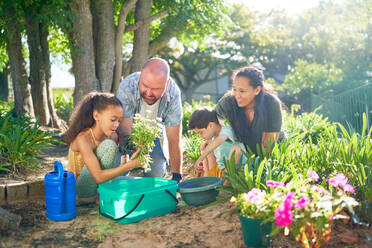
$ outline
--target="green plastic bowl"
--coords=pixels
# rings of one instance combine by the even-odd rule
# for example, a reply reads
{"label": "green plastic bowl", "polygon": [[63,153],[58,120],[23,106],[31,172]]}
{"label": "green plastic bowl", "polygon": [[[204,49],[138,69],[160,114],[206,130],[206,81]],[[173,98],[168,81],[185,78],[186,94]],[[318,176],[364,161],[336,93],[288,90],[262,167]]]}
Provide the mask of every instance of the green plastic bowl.
{"label": "green plastic bowl", "polygon": [[216,187],[223,184],[223,180],[218,177],[199,177],[201,178],[196,178],[188,180],[182,182],[178,185],[180,194],[182,198],[188,205],[193,206],[198,206],[207,204],[215,201],[217,196],[219,192]]}

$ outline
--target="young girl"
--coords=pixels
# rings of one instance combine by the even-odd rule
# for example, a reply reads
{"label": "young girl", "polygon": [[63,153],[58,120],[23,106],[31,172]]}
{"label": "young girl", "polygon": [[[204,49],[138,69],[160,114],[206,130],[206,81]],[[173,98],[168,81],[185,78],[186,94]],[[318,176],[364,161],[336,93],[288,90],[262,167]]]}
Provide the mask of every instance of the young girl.
{"label": "young girl", "polygon": [[116,158],[118,138],[116,134],[116,130],[119,125],[123,112],[122,103],[113,94],[107,93],[101,93],[93,91],[87,94],[78,104],[71,115],[69,128],[65,135],[65,139],[70,145],[68,157],[69,161],[68,170],[75,174],[77,194],[79,198],[86,198],[96,196],[98,184],[105,182],[134,168],[140,166],[139,159],[132,159],[138,154],[139,150],[137,150],[129,161],[125,161],[125,156],[123,155],[119,166],[113,167]]}

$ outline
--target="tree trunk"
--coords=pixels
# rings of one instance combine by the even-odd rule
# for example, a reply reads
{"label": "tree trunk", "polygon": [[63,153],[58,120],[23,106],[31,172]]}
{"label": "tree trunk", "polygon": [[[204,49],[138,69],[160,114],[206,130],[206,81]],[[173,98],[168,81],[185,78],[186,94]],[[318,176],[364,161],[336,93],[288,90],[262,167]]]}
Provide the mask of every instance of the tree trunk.
{"label": "tree trunk", "polygon": [[121,80],[122,72],[122,52],[123,40],[123,36],[125,29],[125,24],[128,13],[134,8],[137,1],[138,0],[127,0],[122,6],[119,15],[118,24],[116,29],[115,38],[115,61],[114,76],[112,88],[111,92],[116,92],[119,86]]}
{"label": "tree trunk", "polygon": [[[148,53],[150,37],[150,24],[140,26],[136,31],[135,29],[134,34],[133,49],[132,58],[130,64],[130,71],[133,72],[140,71],[142,67],[146,61],[148,57]],[[143,21],[151,15],[151,10],[152,0],[138,0],[136,4],[135,15],[135,21],[138,22]]]}
{"label": "tree trunk", "polygon": [[[189,102],[191,105],[193,97],[193,92],[194,94],[196,87],[197,89],[197,85],[193,84],[191,80],[191,82],[189,81],[190,83],[186,85],[186,87],[184,91],[182,91],[184,94],[185,99],[182,100]],[[187,78],[186,81],[187,83]]]}
{"label": "tree trunk", "polygon": [[49,110],[47,96],[46,77],[46,73],[45,68],[43,64],[43,57],[41,43],[41,29],[44,28],[42,24],[37,22],[36,16],[38,10],[34,7],[27,9],[28,13],[26,16],[27,34],[27,40],[30,56],[30,80],[32,96],[34,106],[35,116],[39,118],[39,124],[50,125],[51,123],[51,116]]}
{"label": "tree trunk", "polygon": [[43,61],[42,62],[43,69],[45,72],[46,89],[47,93],[47,97],[48,107],[51,119],[51,123],[50,124],[51,126],[56,128],[61,129],[64,131],[67,129],[67,125],[63,120],[59,118],[56,112],[54,107],[52,90],[51,83],[51,71],[50,56],[49,49],[48,36],[49,34],[48,29],[46,25],[41,25],[40,33],[41,49]]}
{"label": "tree trunk", "polygon": [[[6,32],[7,52],[8,53],[11,72],[11,75],[14,93],[14,114],[18,116],[24,113],[26,115],[34,118],[34,112],[30,88],[27,75],[26,68],[26,64],[23,56],[22,41],[21,42],[22,37],[21,32],[20,25],[17,18],[6,18],[5,31]],[[9,16],[13,16],[14,12],[10,8],[6,11]]]}
{"label": "tree trunk", "polygon": [[0,89],[2,89],[0,93],[0,100],[7,101],[8,101],[9,91],[9,87],[8,76],[9,72],[6,64],[6,68],[5,66],[1,72],[0,70]]}
{"label": "tree trunk", "polygon": [[96,74],[98,78],[99,82],[99,90],[107,92],[111,90],[112,85],[113,81],[113,77],[115,58],[115,26],[113,17],[114,13],[112,1],[102,0],[92,1],[92,11],[94,23],[93,24],[94,45],[95,51],[95,62]]}
{"label": "tree trunk", "polygon": [[89,92],[95,89],[99,89],[98,85],[98,81],[95,73],[94,54],[92,24],[92,18],[90,10],[90,0],[74,0],[72,9],[76,16],[76,19],[73,24],[74,33],[72,35],[74,43],[74,50],[72,53],[72,57],[73,69],[75,77],[75,89],[73,95],[75,105]]}

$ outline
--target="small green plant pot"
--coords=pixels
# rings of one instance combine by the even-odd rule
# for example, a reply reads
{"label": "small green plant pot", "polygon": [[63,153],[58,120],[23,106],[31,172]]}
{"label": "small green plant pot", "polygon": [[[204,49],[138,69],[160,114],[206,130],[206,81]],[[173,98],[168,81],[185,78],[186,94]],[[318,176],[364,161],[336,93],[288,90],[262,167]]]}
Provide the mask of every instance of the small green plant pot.
{"label": "small green plant pot", "polygon": [[245,245],[249,247],[267,247],[269,246],[271,242],[271,237],[268,235],[271,233],[272,229],[272,224],[271,222],[263,224],[262,223],[263,220],[261,219],[250,218],[243,216],[239,213],[239,217],[241,224],[242,231]]}
{"label": "small green plant pot", "polygon": [[372,202],[366,201],[362,201],[360,206],[358,210],[359,210],[359,213],[361,220],[365,221],[369,223],[372,223]]}
{"label": "small green plant pot", "polygon": [[182,182],[178,185],[180,194],[182,198],[188,205],[193,206],[199,206],[211,203],[211,202],[215,201],[217,196],[219,192],[216,187],[223,184],[223,180],[218,177],[199,177],[201,178],[196,178],[188,180]]}

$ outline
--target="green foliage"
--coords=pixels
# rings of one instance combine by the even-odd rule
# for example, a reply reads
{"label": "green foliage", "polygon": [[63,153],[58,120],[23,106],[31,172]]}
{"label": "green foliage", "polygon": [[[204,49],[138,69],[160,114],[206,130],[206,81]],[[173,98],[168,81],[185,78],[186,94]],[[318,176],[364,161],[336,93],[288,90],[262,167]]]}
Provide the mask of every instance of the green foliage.
{"label": "green foliage", "polygon": [[270,159],[253,155],[249,153],[243,153],[247,161],[239,160],[238,167],[233,154],[231,160],[224,160],[226,171],[224,175],[225,179],[232,184],[229,186],[222,186],[220,189],[226,191],[235,196],[242,193],[247,192],[253,188],[261,188],[266,189],[265,184],[267,180],[272,180],[284,182],[289,178],[290,173],[287,172],[285,167],[279,167]]}
{"label": "green foliage", "polygon": [[53,103],[55,107],[58,116],[64,120],[64,121],[68,122],[71,114],[73,110],[73,104],[72,89],[53,89],[54,100]]}
{"label": "green foliage", "polygon": [[14,107],[14,103],[13,101],[9,102],[0,100],[0,113],[8,112]]}
{"label": "green foliage", "polygon": [[198,134],[194,133],[191,133],[183,139],[185,144],[184,147],[184,151],[185,151],[187,156],[193,160],[193,162],[196,162],[199,157],[200,157],[201,153],[200,147],[204,141]]}
{"label": "green foliage", "polygon": [[324,93],[325,90],[328,90],[332,87],[338,84],[342,81],[342,70],[338,68],[333,64],[324,64],[310,63],[306,61],[302,60],[297,60],[294,65],[294,70],[286,76],[284,83],[277,88],[287,94],[285,95],[294,95],[305,89],[310,89],[315,94]]}
{"label": "green foliage", "polygon": [[210,33],[215,32],[213,33],[223,32],[227,26],[231,23],[229,18],[226,14],[228,9],[222,0],[207,0],[203,1],[191,0],[180,0],[176,1],[164,0],[154,1],[153,9],[161,10],[165,8],[168,9],[168,15],[160,21],[158,25],[154,25],[152,33],[154,38],[159,36],[162,32],[168,30],[176,33],[176,37],[184,43],[189,45],[196,41],[200,44],[202,44],[206,41],[205,39]]}
{"label": "green foliage", "polygon": [[192,103],[185,102],[182,109],[183,113],[182,122],[182,135],[187,136],[191,133],[189,132],[188,127],[188,122],[191,115],[196,109],[204,107],[209,107],[214,108],[215,106],[215,104],[214,103],[209,101],[210,102],[198,101],[192,100]]}
{"label": "green foliage", "polygon": [[30,118],[23,116],[13,117],[11,112],[0,112],[0,169],[14,174],[21,172],[27,168],[34,169],[38,168],[38,160],[42,154],[42,150],[50,148],[58,141],[53,137],[53,133],[49,131],[44,131],[40,130],[40,126],[37,119],[35,123]]}
{"label": "green foliage", "polygon": [[296,105],[291,105],[291,113],[289,114],[284,113],[283,124],[283,129],[287,131],[288,137],[290,139],[294,137],[306,143],[307,143],[311,140],[315,144],[317,144],[319,139],[326,136],[328,132],[328,129],[336,125],[328,121],[328,117],[324,117],[321,115],[317,114],[317,109],[313,112],[307,113],[303,113],[299,116],[295,116],[294,108],[296,108]]}
{"label": "green foliage", "polygon": [[[262,189],[267,180],[272,180],[284,182],[299,175],[306,177],[308,171],[312,170],[318,173],[321,185],[326,186],[326,178],[337,173],[342,173],[348,177],[351,185],[355,186],[358,198],[364,200],[372,201],[372,163],[372,143],[371,136],[372,130],[367,130],[366,118],[364,115],[364,128],[361,134],[352,131],[348,131],[340,124],[331,123],[325,118],[314,113],[309,113],[305,116],[290,116],[290,121],[286,125],[291,137],[267,149],[261,149],[258,156],[255,156],[250,153],[245,153],[247,160],[240,169],[237,168],[234,160],[226,161],[226,170],[225,177],[231,184],[230,188],[224,186],[226,190],[235,195],[239,193],[246,192],[254,187]],[[311,127],[311,123],[314,129],[302,127]]]}
{"label": "green foliage", "polygon": [[160,119],[156,117],[156,120],[152,120],[141,117],[139,114],[136,114],[134,118],[134,122],[130,136],[131,141],[136,148],[140,148],[140,152],[136,158],[139,157],[140,158],[140,162],[142,166],[145,170],[145,172],[151,172],[150,164],[152,161],[150,156],[145,156],[152,151],[155,145],[154,142],[155,139],[160,137],[163,126]]}

